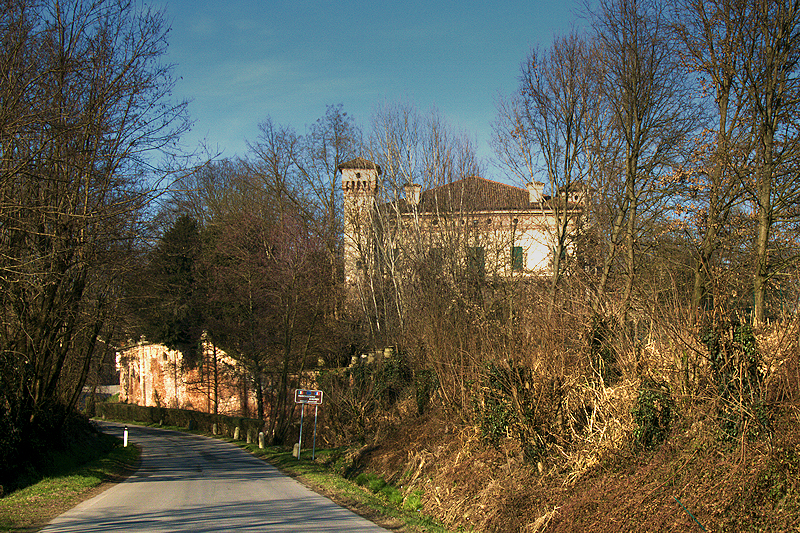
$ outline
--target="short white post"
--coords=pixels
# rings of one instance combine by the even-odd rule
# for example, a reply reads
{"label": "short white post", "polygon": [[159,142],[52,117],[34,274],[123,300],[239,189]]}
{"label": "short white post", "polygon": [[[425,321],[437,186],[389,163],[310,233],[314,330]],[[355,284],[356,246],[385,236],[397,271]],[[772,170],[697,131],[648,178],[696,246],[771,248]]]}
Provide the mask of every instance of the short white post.
{"label": "short white post", "polygon": [[127,447],[128,445],[128,427],[126,426],[124,426],[123,441],[124,439],[124,447]]}

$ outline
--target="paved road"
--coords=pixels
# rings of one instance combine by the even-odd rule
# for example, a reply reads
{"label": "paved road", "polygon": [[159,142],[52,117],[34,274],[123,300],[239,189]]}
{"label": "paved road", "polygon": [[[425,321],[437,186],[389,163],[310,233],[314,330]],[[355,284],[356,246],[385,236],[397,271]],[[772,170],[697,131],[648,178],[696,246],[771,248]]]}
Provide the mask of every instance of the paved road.
{"label": "paved road", "polygon": [[[129,426],[129,439],[143,448],[141,468],[130,478],[54,519],[43,531],[48,533],[61,532],[191,532],[195,533],[228,531],[289,532],[293,531],[361,533],[387,531],[310,490],[267,464],[233,445],[214,439],[160,429]],[[122,435],[122,425],[102,422],[103,430]]]}

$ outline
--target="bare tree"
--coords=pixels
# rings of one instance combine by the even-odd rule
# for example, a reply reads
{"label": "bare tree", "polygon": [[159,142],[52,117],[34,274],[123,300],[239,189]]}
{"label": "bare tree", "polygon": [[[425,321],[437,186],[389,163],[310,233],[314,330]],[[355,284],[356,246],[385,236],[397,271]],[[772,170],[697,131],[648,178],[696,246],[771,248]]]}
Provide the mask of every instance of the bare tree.
{"label": "bare tree", "polygon": [[576,196],[586,200],[588,181],[590,137],[600,115],[597,100],[596,68],[597,52],[592,45],[574,34],[568,37],[555,39],[550,49],[543,51],[533,50],[522,66],[521,85],[514,98],[500,105],[498,121],[495,125],[496,150],[503,164],[523,183],[535,182],[541,173],[545,176],[552,201],[547,205],[553,211],[554,223],[552,228],[546,228],[551,232],[554,246],[550,287],[550,313],[554,304],[558,287],[565,269],[567,251],[575,235],[576,223],[574,216]]}
{"label": "bare tree", "polygon": [[635,285],[637,261],[647,214],[656,212],[659,203],[665,198],[665,181],[679,149],[694,125],[691,109],[691,99],[686,87],[675,75],[677,71],[676,51],[662,6],[657,2],[634,0],[602,0],[593,19],[601,56],[597,63],[601,82],[599,95],[605,121],[595,143],[594,174],[601,182],[597,188],[604,194],[609,220],[601,275],[596,288],[599,303],[603,301],[615,260],[621,256],[624,280],[616,311],[622,319],[626,316]]}
{"label": "bare tree", "polygon": [[178,204],[204,216],[206,245],[205,268],[210,278],[207,329],[208,337],[243,367],[256,395],[258,416],[267,421],[271,437],[276,443],[285,439],[291,417],[290,387],[300,387],[303,370],[309,360],[320,355],[321,330],[336,307],[336,261],[332,262],[328,226],[337,216],[335,203],[328,211],[323,201],[329,198],[320,188],[321,198],[307,188],[311,178],[303,164],[310,161],[305,151],[312,149],[313,141],[297,134],[291,128],[276,125],[269,119],[261,124],[259,138],[251,144],[252,154],[247,160],[227,161],[211,164],[183,180]]}
{"label": "bare tree", "polygon": [[752,113],[752,128],[755,144],[752,158],[754,171],[749,189],[757,223],[755,239],[755,265],[753,279],[754,304],[753,317],[754,324],[762,324],[765,319],[767,289],[771,280],[783,270],[786,258],[778,248],[780,238],[778,233],[784,223],[797,219],[798,213],[794,207],[800,198],[800,181],[797,170],[800,147],[798,143],[798,107],[800,99],[800,3],[796,0],[772,1],[760,0],[752,3],[746,14],[748,18],[749,47],[746,51],[747,60],[743,64],[744,84],[751,97]]}
{"label": "bare tree", "polygon": [[[482,171],[467,137],[447,126],[437,114],[421,115],[408,105],[383,108],[375,117],[371,139],[371,159],[379,164],[384,173],[373,225],[379,267],[367,295],[374,300],[377,317],[386,317],[382,339],[398,346],[416,374],[436,373],[436,395],[466,420],[470,417],[473,387],[489,361],[507,358],[518,335],[522,288],[536,285],[523,275],[512,275],[510,253],[518,229],[516,216],[496,210],[493,193],[514,195],[520,192],[504,184],[490,182],[479,177]],[[529,205],[529,193],[522,192],[525,207]]]}
{"label": "bare tree", "polygon": [[[3,433],[26,436],[28,449],[37,442],[37,430],[50,425],[58,427],[79,396],[101,337],[108,339],[121,294],[117,289],[142,213],[153,190],[147,180],[162,177],[158,159],[169,154],[176,139],[185,128],[184,103],[172,104],[170,67],[161,63],[168,32],[161,13],[123,1],[46,0],[41,2],[9,1],[0,6],[3,36],[0,54],[2,112],[0,140],[0,223],[2,227],[0,273],[3,298],[0,403],[9,414],[3,422]],[[14,450],[13,441],[2,447]]]}
{"label": "bare tree", "polygon": [[689,0],[681,5],[675,16],[677,34],[682,46],[683,61],[688,70],[706,80],[708,99],[713,98],[712,116],[717,120],[716,125],[710,123],[711,138],[704,134],[698,138],[695,160],[683,172],[682,178],[686,180],[689,196],[698,209],[692,212],[696,233],[688,229],[698,241],[692,300],[695,308],[708,308],[721,294],[718,287],[721,280],[715,279],[718,263],[715,259],[722,247],[736,208],[743,200],[743,184],[749,172],[746,160],[750,149],[747,115],[748,107],[748,95],[740,71],[747,58],[746,28],[751,22],[747,16],[746,1],[732,0],[709,1]]}
{"label": "bare tree", "polygon": [[304,138],[297,162],[302,182],[308,190],[307,197],[315,218],[320,221],[319,226],[320,233],[325,235],[332,266],[336,263],[336,258],[341,254],[340,239],[342,232],[342,211],[340,186],[337,175],[339,165],[356,157],[361,144],[361,133],[351,117],[340,106],[328,106],[325,116],[317,120],[309,129]]}
{"label": "bare tree", "polygon": [[[374,114],[368,149],[369,158],[382,168],[382,179],[377,195],[378,209],[372,229],[377,234],[369,240],[377,244],[376,254],[379,264],[373,274],[367,273],[368,278],[376,273],[380,275],[369,281],[370,289],[364,293],[365,301],[372,303],[371,314],[390,321],[383,325],[384,333],[393,326],[391,320],[397,320],[398,331],[402,331],[406,310],[413,308],[408,291],[412,288],[402,283],[404,265],[419,264],[427,259],[430,247],[441,247],[430,240],[430,229],[422,226],[418,217],[405,213],[403,199],[411,189],[418,187],[417,192],[454,182],[465,177],[481,175],[481,168],[475,156],[474,148],[468,138],[447,125],[437,111],[433,110],[426,114],[408,104],[386,105]],[[462,199],[447,202],[449,211],[458,210]],[[451,238],[464,233],[459,227],[455,233],[447,232],[449,244],[455,244]],[[441,237],[446,236],[440,225],[435,232]],[[390,285],[384,288],[383,281],[388,281]]]}

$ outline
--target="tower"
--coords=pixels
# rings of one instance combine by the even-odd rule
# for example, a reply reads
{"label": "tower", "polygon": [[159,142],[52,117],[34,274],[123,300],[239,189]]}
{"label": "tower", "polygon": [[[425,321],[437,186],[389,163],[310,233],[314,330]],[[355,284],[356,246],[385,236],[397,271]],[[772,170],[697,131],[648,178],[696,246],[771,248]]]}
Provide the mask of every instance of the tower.
{"label": "tower", "polygon": [[345,289],[349,297],[357,296],[358,285],[367,269],[373,266],[375,254],[375,236],[373,220],[376,213],[376,199],[382,167],[370,161],[359,157],[341,164],[337,168],[341,173],[341,179],[343,195],[343,227],[344,235],[343,244]]}

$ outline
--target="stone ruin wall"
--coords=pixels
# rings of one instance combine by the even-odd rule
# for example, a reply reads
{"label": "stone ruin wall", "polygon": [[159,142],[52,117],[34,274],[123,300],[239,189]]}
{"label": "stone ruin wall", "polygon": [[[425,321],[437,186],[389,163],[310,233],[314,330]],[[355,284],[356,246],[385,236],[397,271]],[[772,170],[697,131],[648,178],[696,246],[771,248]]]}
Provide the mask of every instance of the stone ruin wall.
{"label": "stone ruin wall", "polygon": [[[172,350],[162,345],[138,343],[117,352],[117,365],[120,372],[120,401],[139,405],[186,409],[209,413],[214,412],[214,347],[205,342],[202,362],[198,367],[187,371],[181,369],[183,356],[180,351]],[[256,408],[255,395],[250,392],[243,374],[233,360],[217,348],[216,353],[217,368],[218,414],[254,417]]]}

